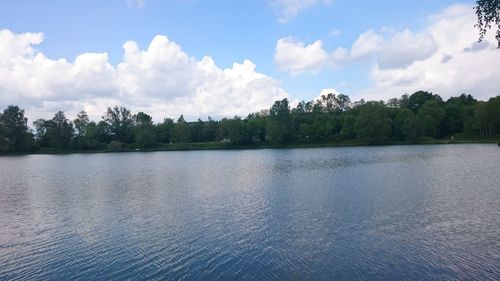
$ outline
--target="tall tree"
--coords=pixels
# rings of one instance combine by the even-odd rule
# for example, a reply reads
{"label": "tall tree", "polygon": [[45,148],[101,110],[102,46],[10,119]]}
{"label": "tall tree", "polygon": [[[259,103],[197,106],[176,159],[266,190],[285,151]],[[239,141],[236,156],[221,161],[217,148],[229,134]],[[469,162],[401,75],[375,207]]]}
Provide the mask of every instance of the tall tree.
{"label": "tall tree", "polygon": [[194,142],[200,142],[204,141],[203,136],[203,132],[204,122],[200,119],[198,119],[191,127],[191,140]]}
{"label": "tall tree", "polygon": [[189,125],[184,119],[183,115],[181,115],[178,119],[174,126],[174,141],[177,143],[186,143],[190,141],[191,134]]}
{"label": "tall tree", "polygon": [[153,124],[152,117],[144,112],[140,112],[134,116],[135,126],[134,130],[135,132],[135,141],[139,146],[144,147],[152,147],[156,145],[157,141],[157,135],[155,129],[156,129]]}
{"label": "tall tree", "polygon": [[85,111],[80,111],[77,116],[73,121],[74,128],[75,132],[75,138],[74,136],[73,146],[74,148],[83,149],[87,148],[87,142],[88,142],[86,134],[87,134],[87,128],[90,122],[88,115]]}
{"label": "tall tree", "polygon": [[405,140],[411,142],[415,142],[422,137],[424,132],[424,128],[420,119],[416,117],[414,113],[410,110],[406,108],[400,108],[395,118],[394,122],[396,132],[394,132],[397,138]]}
{"label": "tall tree", "polygon": [[276,101],[270,109],[269,112],[270,118],[269,123],[266,130],[266,134],[270,142],[275,145],[283,144],[289,141],[291,133],[291,127],[290,120],[291,122],[290,113],[290,109],[288,100],[286,98],[280,101]]}
{"label": "tall tree", "polygon": [[85,135],[86,129],[88,125],[90,122],[88,114],[84,111],[80,111],[77,116],[77,117],[73,122],[76,136],[81,136],[83,137]]}
{"label": "tall tree", "polygon": [[134,120],[131,113],[127,108],[123,107],[119,107],[115,106],[114,108],[108,108],[106,114],[102,117],[104,122],[109,126],[109,128],[112,140],[120,141],[122,142],[129,143],[133,140],[133,136],[132,127],[134,123]]}
{"label": "tall tree", "polygon": [[386,108],[384,104],[379,102],[368,102],[361,106],[360,112],[358,116],[354,125],[357,137],[361,140],[366,142],[370,144],[380,144],[388,141],[391,133],[391,121],[388,116]]}
{"label": "tall tree", "polygon": [[42,147],[49,147],[62,150],[71,148],[70,147],[74,132],[73,125],[65,116],[64,112],[58,111],[51,120],[47,120],[39,119],[34,122],[34,126],[36,127],[37,131],[37,139],[39,143]]}
{"label": "tall tree", "polygon": [[162,143],[168,143],[173,142],[174,138],[174,120],[170,118],[165,118],[163,122],[157,125],[157,127],[158,141]]}
{"label": "tall tree", "polygon": [[31,148],[33,143],[33,137],[27,125],[28,119],[24,116],[24,111],[17,106],[9,105],[0,115],[0,152],[19,152],[24,151]]}
{"label": "tall tree", "polygon": [[424,127],[425,135],[435,138],[443,136],[441,129],[442,122],[445,116],[444,112],[437,100],[431,99],[426,102],[421,108],[417,114],[417,117],[421,120]]}

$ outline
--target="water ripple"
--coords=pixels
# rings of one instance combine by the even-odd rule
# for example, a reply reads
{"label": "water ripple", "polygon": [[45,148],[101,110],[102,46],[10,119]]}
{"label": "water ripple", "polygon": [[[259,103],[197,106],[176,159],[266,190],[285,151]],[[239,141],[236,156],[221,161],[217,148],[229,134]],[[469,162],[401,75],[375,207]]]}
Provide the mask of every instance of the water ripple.
{"label": "water ripple", "polygon": [[6,157],[0,159],[0,280],[368,280],[500,280],[500,177],[500,150],[494,145],[457,145],[453,146],[419,146],[243,151],[208,151],[188,152]]}

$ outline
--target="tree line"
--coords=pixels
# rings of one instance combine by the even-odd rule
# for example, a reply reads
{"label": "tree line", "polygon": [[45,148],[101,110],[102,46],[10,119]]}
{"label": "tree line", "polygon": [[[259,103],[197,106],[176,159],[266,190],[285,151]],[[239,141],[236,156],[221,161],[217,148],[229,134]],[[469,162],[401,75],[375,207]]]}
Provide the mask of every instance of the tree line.
{"label": "tree line", "polygon": [[33,130],[28,125],[28,120],[22,108],[12,105],[7,107],[0,115],[0,153],[17,153],[43,151],[55,151],[116,150],[153,148],[171,144],[204,143],[216,142],[227,147],[280,146],[303,144],[328,144],[353,142],[361,144],[417,143],[435,139],[452,139],[458,137],[462,139],[495,138],[500,137],[500,96],[491,98],[487,101],[478,101],[470,95],[463,94],[444,101],[439,95],[424,91],[419,91],[411,95],[406,95],[386,101],[363,101],[352,102],[348,96],[340,94],[332,94],[322,95],[319,99],[306,102],[302,101],[292,108],[287,99],[276,101],[271,108],[250,114],[244,118],[238,116],[216,120],[209,117],[206,121],[199,119],[194,122],[187,122],[182,115],[176,120],[167,117],[160,123],[154,123],[151,116],[143,112],[132,114],[130,110],[124,107],[108,108],[99,122],[91,121],[86,111],[81,111],[74,120],[69,120],[62,111],[57,112],[51,120],[39,119],[33,122]]}

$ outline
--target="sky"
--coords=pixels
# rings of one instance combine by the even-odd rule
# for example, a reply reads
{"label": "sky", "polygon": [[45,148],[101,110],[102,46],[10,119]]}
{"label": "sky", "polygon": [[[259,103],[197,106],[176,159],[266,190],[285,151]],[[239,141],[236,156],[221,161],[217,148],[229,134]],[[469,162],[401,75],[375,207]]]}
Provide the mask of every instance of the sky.
{"label": "sky", "polygon": [[474,1],[423,0],[417,1],[382,0],[374,1],[316,0],[182,0],[34,1],[2,0],[0,4],[0,109],[12,104],[23,107],[31,122],[38,118],[50,118],[60,109],[73,119],[79,111],[86,110],[93,120],[99,120],[108,107],[117,105],[148,113],[158,122],[167,117],[175,118],[182,113],[189,121],[198,118],[244,116],[270,107],[275,100],[287,98],[294,104],[301,100],[311,100],[329,92],[349,95],[352,100],[385,100],[420,90],[427,90],[447,98],[466,92],[483,101],[500,94],[500,51],[496,49],[495,32],[489,32],[484,41],[478,44],[478,32],[474,27],[476,19],[473,8]]}

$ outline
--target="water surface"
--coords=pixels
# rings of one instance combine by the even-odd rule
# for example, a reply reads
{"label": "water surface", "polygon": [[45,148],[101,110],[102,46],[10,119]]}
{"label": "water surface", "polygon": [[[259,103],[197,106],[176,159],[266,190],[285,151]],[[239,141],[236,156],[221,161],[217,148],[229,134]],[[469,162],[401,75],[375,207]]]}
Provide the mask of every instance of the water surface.
{"label": "water surface", "polygon": [[0,157],[0,280],[235,280],[432,280],[496,280],[500,279],[500,148],[495,145],[436,145],[341,148],[263,150],[47,155]]}

